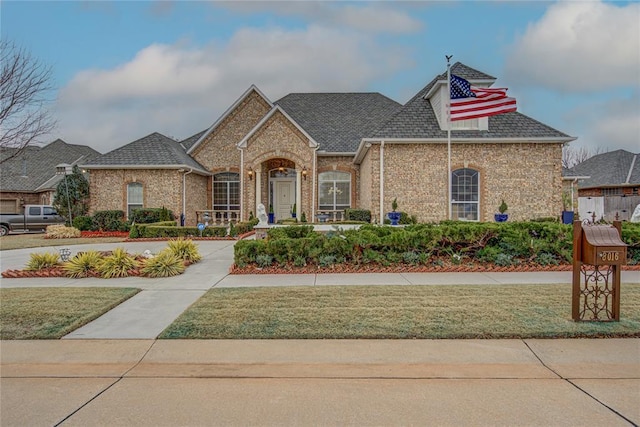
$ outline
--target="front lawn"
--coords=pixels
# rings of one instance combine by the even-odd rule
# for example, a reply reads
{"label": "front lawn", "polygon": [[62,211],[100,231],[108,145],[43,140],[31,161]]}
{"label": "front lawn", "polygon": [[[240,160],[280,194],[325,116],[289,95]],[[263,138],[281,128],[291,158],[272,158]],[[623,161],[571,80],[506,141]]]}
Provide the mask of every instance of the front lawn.
{"label": "front lawn", "polygon": [[0,292],[0,338],[4,340],[27,339],[58,339],[93,320],[115,307],[139,292],[139,289],[129,288],[2,288]]}
{"label": "front lawn", "polygon": [[417,338],[424,339],[617,337],[640,337],[640,285],[623,284],[621,295],[621,321],[605,323],[576,323],[571,320],[571,285],[556,285],[434,286],[365,286],[270,288],[230,288],[212,289],[184,313],[161,334],[160,338],[223,339],[296,339]]}

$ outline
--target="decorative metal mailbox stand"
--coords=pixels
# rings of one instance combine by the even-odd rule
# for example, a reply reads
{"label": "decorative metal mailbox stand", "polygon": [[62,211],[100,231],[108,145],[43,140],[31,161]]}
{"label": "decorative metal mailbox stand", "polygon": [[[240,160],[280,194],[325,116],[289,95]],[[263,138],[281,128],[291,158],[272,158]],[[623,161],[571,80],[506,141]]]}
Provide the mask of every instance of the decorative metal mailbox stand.
{"label": "decorative metal mailbox stand", "polygon": [[620,266],[626,264],[627,246],[621,239],[621,221],[615,220],[612,225],[596,225],[594,221],[574,221],[573,240],[572,317],[574,321],[620,321]]}

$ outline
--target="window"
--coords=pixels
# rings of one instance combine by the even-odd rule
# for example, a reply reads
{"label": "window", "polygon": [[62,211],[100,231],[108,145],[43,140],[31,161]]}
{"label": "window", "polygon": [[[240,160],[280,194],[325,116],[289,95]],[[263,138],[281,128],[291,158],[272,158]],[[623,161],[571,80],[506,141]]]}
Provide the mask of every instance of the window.
{"label": "window", "polygon": [[138,209],[143,207],[143,185],[139,183],[130,183],[127,187],[127,212],[128,218],[131,218],[133,209]]}
{"label": "window", "polygon": [[452,172],[452,187],[451,191],[452,219],[478,221],[479,219],[479,196],[478,171],[465,168],[456,170]]}
{"label": "window", "polygon": [[57,213],[55,209],[51,207],[43,207],[43,215],[49,216],[56,215],[57,215]]}
{"label": "window", "polygon": [[351,174],[347,172],[333,171],[328,172],[319,173],[319,210],[342,210],[351,207]]}
{"label": "window", "polygon": [[41,215],[41,208],[32,206],[33,207],[29,207],[29,212],[27,213],[31,216],[37,216]]}
{"label": "window", "polygon": [[616,188],[603,188],[603,194],[605,197],[610,196],[620,196],[623,194],[622,190],[623,189],[618,187]]}
{"label": "window", "polygon": [[240,210],[240,181],[238,173],[227,172],[214,175],[213,180],[213,209],[223,211],[236,210]]}

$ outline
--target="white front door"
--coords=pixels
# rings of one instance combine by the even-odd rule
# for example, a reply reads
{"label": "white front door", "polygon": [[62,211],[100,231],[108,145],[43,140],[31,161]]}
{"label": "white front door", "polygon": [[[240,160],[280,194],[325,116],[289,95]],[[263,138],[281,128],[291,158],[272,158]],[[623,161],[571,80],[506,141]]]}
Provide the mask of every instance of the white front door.
{"label": "white front door", "polygon": [[295,201],[295,181],[291,180],[281,181],[275,181],[275,192],[274,196],[275,202],[274,210],[277,221],[289,218],[291,218],[291,210]]}

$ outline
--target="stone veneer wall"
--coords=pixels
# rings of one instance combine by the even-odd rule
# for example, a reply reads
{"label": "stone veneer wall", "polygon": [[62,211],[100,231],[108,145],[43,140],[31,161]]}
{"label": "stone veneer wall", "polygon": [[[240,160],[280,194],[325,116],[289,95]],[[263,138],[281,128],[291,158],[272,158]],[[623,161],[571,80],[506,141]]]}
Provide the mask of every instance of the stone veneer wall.
{"label": "stone veneer wall", "polygon": [[[453,143],[452,148],[452,170],[464,167],[478,170],[480,174],[480,221],[491,221],[502,199],[506,201],[511,220],[525,220],[542,217],[557,216],[562,209],[561,143],[487,143],[461,144]],[[447,144],[424,144],[385,144],[385,184],[383,209],[390,209],[392,200],[397,197],[400,210],[416,216],[419,221],[438,221],[447,218]],[[373,189],[373,201],[379,193]]]}
{"label": "stone veneer wall", "polygon": [[137,182],[143,184],[143,206],[147,208],[156,208],[165,207],[173,211],[178,216],[182,210],[182,174],[175,170],[157,169],[153,170],[131,169],[122,169],[118,170],[91,170],[90,191],[90,214],[104,210],[122,210],[127,213],[127,187],[129,183]]}
{"label": "stone veneer wall", "polygon": [[[185,226],[196,226],[197,224],[196,210],[204,210],[208,209],[208,203],[210,191],[208,190],[210,177],[191,173],[186,176],[186,213]],[[182,209],[180,208],[180,211],[176,212],[177,216]]]}
{"label": "stone veneer wall", "polygon": [[[264,165],[262,172],[262,193],[261,200],[268,211],[268,161],[275,159],[287,159],[294,162],[296,169],[308,168],[309,174],[306,180],[302,179],[301,193],[302,201],[301,212],[305,212],[308,221],[312,221],[311,215],[312,189],[313,181],[311,173],[315,148],[309,146],[309,140],[282,114],[276,111],[248,141],[244,156],[245,169],[250,167],[255,170]],[[249,181],[245,174],[244,181],[245,189],[242,193],[244,208],[244,219],[247,219],[250,211],[257,215],[257,210],[255,203],[255,181]]]}
{"label": "stone veneer wall", "polygon": [[232,111],[228,115],[217,127],[190,155],[211,172],[226,170],[231,167],[240,168],[240,152],[235,145],[242,140],[268,112],[272,108],[257,92],[253,91]]}

